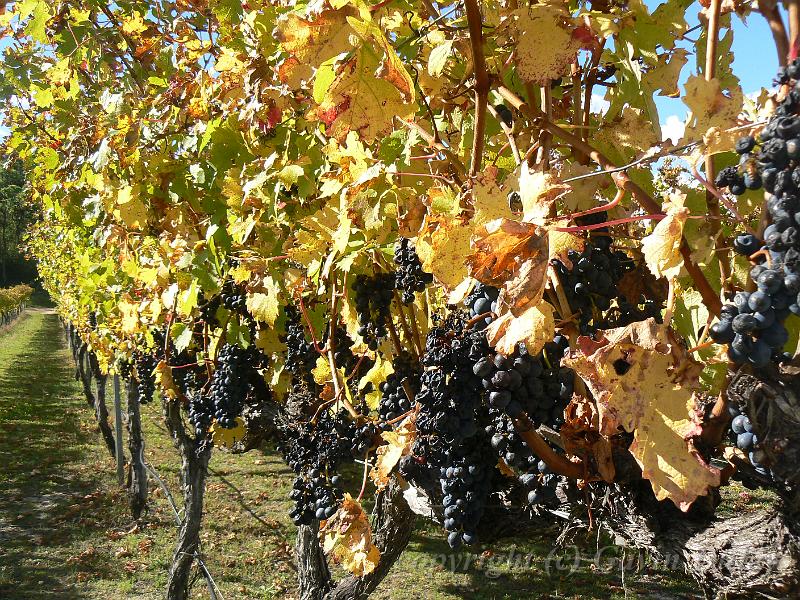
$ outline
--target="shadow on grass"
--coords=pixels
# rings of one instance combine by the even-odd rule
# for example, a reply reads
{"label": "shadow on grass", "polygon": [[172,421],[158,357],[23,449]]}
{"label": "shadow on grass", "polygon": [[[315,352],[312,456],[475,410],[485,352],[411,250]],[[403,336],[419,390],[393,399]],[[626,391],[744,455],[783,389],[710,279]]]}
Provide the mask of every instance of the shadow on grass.
{"label": "shadow on grass", "polygon": [[[85,597],[78,587],[69,584],[76,572],[89,569],[96,573],[106,569],[90,549],[76,557],[69,556],[65,550],[68,543],[90,538],[108,526],[97,518],[106,511],[97,510],[111,499],[103,493],[93,491],[101,488],[97,471],[74,468],[95,451],[96,432],[81,427],[80,412],[87,410],[64,353],[63,334],[56,314],[37,312],[30,315],[25,323],[4,337],[0,370],[0,539],[0,597],[21,600],[32,598],[80,599]],[[70,525],[58,527],[66,521]]]}

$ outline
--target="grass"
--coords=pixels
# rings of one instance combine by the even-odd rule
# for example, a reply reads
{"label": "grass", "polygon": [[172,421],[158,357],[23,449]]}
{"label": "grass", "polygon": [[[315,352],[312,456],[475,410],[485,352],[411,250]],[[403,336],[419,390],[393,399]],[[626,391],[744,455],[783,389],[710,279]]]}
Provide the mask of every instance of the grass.
{"label": "grass", "polygon": [[[72,364],[57,317],[48,311],[31,310],[18,320],[10,331],[0,334],[0,594],[0,599],[162,599],[176,531],[173,515],[161,489],[152,481],[150,510],[138,524],[130,521],[125,493],[116,484],[114,463],[102,443],[91,413],[73,376]],[[380,599],[422,598],[431,600],[523,598],[696,598],[696,590],[682,574],[660,570],[644,561],[623,575],[620,569],[621,550],[604,551],[596,562],[597,547],[609,545],[595,535],[580,537],[577,544],[552,553],[557,527],[523,538],[494,543],[469,552],[451,552],[439,528],[420,520],[408,548],[373,595]],[[296,596],[293,548],[295,530],[287,517],[292,476],[273,449],[237,455],[214,451],[206,496],[206,515],[202,537],[205,560],[226,600],[289,599]],[[179,490],[179,458],[163,426],[157,402],[142,408],[146,458],[174,494]],[[209,597],[202,578],[194,584],[192,598]],[[348,472],[350,491],[360,487],[360,472]]]}

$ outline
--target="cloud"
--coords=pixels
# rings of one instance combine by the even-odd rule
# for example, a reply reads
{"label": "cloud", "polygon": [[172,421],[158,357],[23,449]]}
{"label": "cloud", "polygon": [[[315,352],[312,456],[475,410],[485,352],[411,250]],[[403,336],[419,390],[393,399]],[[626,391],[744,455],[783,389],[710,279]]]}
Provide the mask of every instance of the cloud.
{"label": "cloud", "polygon": [[602,96],[598,94],[591,94],[590,107],[590,112],[595,113],[604,114],[610,106],[610,102]]}
{"label": "cloud", "polygon": [[677,144],[680,139],[684,136],[685,124],[683,120],[676,115],[671,115],[667,118],[666,122],[661,124],[662,136],[662,141],[671,140],[673,144]]}

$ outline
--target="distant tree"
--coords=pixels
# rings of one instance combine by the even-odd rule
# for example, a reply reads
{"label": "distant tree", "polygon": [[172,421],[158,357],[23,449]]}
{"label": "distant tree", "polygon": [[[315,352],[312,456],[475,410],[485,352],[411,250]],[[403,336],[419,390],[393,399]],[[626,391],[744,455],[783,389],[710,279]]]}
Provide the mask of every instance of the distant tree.
{"label": "distant tree", "polygon": [[21,241],[28,224],[33,220],[35,212],[32,204],[28,202],[25,192],[26,181],[22,161],[14,161],[0,170],[0,287],[31,278],[31,266],[25,259],[20,248]]}

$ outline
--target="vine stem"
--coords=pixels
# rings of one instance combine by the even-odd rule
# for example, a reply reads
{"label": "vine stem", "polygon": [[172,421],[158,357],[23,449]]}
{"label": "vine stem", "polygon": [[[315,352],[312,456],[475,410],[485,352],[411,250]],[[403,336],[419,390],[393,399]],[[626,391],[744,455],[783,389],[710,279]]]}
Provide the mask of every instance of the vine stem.
{"label": "vine stem", "polygon": [[779,65],[783,67],[787,65],[789,50],[789,41],[785,26],[777,4],[777,0],[760,0],[758,3],[758,9],[767,21],[771,30],[778,55]]}
{"label": "vine stem", "polygon": [[585,465],[581,462],[576,463],[569,460],[564,456],[558,454],[554,451],[534,428],[528,416],[523,413],[523,415],[513,420],[516,429],[519,434],[534,453],[550,467],[554,472],[564,476],[576,479],[585,479]]}
{"label": "vine stem", "polygon": [[454,171],[454,175],[456,182],[460,184],[463,180],[467,178],[467,171],[456,154],[451,149],[445,145],[416,122],[411,121],[401,120],[408,128],[415,131],[425,140],[429,147],[436,149],[445,155]]}
{"label": "vine stem", "polygon": [[668,216],[662,213],[653,214],[636,215],[619,219],[612,220],[590,225],[562,227],[555,226],[548,229],[555,231],[571,233],[576,233],[598,229],[642,220],[660,220]]}
{"label": "vine stem", "polygon": [[[715,79],[716,63],[720,25],[719,20],[722,0],[711,0],[711,12],[708,24],[704,77],[707,82]],[[705,157],[705,176],[709,183],[706,187],[706,202],[710,216],[720,217],[719,205],[720,197],[712,191],[711,187],[716,175],[715,160],[713,154]],[[725,289],[730,278],[729,251],[722,251],[717,255],[720,272],[721,288]],[[722,240],[721,224],[718,219],[710,221],[709,225],[715,249],[719,247]]]}
{"label": "vine stem", "polygon": [[327,356],[334,388],[335,397],[340,398],[347,411],[352,417],[357,419],[360,415],[351,404],[344,392],[344,386],[348,385],[346,381],[340,383],[338,370],[335,363],[335,330],[337,319],[337,312],[338,296],[336,292],[336,282],[332,280],[331,291],[331,319],[329,327],[329,337],[327,345]]}
{"label": "vine stem", "polygon": [[370,466],[368,459],[369,459],[369,450],[367,450],[364,460],[364,471],[363,475],[362,484],[357,500],[360,502],[362,499],[366,489],[366,486],[369,466]]}
{"label": "vine stem", "polygon": [[475,96],[475,121],[471,160],[469,176],[474,177],[480,169],[484,147],[484,138],[490,81],[488,72],[486,68],[485,59],[483,48],[482,21],[478,0],[465,0],[465,6],[469,30],[475,80],[474,90]]}
{"label": "vine stem", "polygon": [[[711,205],[709,205],[710,219],[718,224],[720,219],[719,206],[718,202],[722,202],[724,205],[732,214],[737,221],[743,223],[748,232],[756,235],[756,232],[747,224],[746,220],[738,212],[736,208],[713,184],[699,173],[697,166],[704,157],[700,157],[696,162],[692,164],[691,171],[694,177],[706,188],[707,194],[715,198],[716,211],[713,211]],[[706,165],[708,165],[708,160],[712,157],[706,157]]]}
{"label": "vine stem", "polygon": [[[546,118],[542,113],[523,101],[517,94],[504,86],[498,86],[498,93],[516,109],[535,121],[542,122],[545,129],[585,154],[606,170],[615,168],[614,164],[605,156],[580,138],[565,130]],[[701,295],[709,311],[718,316],[722,306],[720,299],[709,283],[702,271],[692,259],[691,250],[683,238],[680,249],[684,260],[684,266]],[[625,172],[620,172],[610,175],[616,186],[630,192],[639,204],[649,213],[659,213],[660,207],[651,196],[644,191],[640,186],[631,180]]]}

